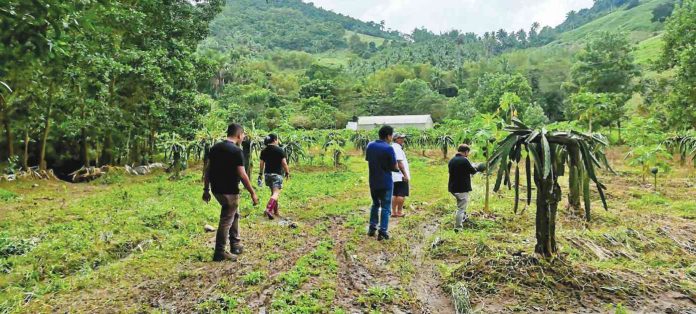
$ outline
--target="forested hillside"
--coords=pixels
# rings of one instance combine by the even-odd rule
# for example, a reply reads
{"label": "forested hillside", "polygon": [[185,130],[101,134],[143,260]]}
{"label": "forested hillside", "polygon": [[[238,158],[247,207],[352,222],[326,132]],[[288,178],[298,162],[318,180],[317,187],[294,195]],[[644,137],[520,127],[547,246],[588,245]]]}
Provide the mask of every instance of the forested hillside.
{"label": "forested hillside", "polygon": [[[693,313],[696,294],[696,0],[595,0],[592,7],[568,13],[562,25],[542,26],[531,19],[526,30],[496,29],[479,35],[459,29],[437,34],[423,27],[404,34],[384,28],[389,22],[365,22],[297,0],[4,0],[0,10],[0,313],[427,313]],[[346,123],[364,115],[401,115],[428,114],[435,120],[432,129],[398,128],[411,169],[403,212],[372,238],[370,201],[385,190],[371,191],[365,152],[378,131],[346,129]],[[224,140],[229,123],[240,123],[245,130],[226,139],[249,150],[229,163],[242,165],[259,187],[246,183],[241,195],[210,198],[204,169],[216,158],[210,147]],[[268,147],[286,174],[260,171],[260,150]],[[459,148],[477,171],[451,172],[447,162]],[[471,189],[453,198],[450,177],[471,178]],[[221,246],[230,224],[242,229],[229,253]],[[212,190],[246,176],[238,166],[237,173],[212,184]],[[389,194],[382,194],[382,219],[389,217]],[[457,214],[466,198],[466,221],[456,225]],[[268,144],[269,133],[277,134],[279,141]]]}
{"label": "forested hillside", "polygon": [[228,0],[224,9],[220,14],[211,24],[211,36],[203,45],[214,49],[227,50],[239,45],[256,46],[266,49],[283,49],[313,52],[319,52],[347,47],[344,37],[345,31],[350,31],[389,39],[402,40],[397,32],[391,32],[384,29],[384,25],[371,22],[365,22],[343,15],[324,10],[298,0]]}

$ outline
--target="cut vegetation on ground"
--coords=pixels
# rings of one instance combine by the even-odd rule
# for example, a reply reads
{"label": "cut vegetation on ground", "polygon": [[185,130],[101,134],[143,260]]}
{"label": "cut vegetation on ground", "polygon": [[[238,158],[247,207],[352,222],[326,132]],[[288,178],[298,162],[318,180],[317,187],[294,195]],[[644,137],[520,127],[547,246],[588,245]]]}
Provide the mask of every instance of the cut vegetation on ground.
{"label": "cut vegetation on ground", "polygon": [[696,206],[693,168],[679,168],[661,182],[659,194],[641,183],[639,174],[623,166],[620,158],[611,158],[621,176],[603,173],[610,210],[601,210],[596,200],[593,221],[589,224],[561,209],[558,222],[559,255],[549,261],[534,256],[534,204],[515,215],[511,207],[514,190],[492,195],[491,212],[482,212],[484,181],[480,175],[475,176],[471,222],[461,234],[453,232],[453,199],[446,191],[446,167],[439,151],[428,152],[428,157],[418,157],[420,150],[412,152],[413,192],[408,201],[406,218],[392,219],[392,242],[378,242],[365,236],[369,207],[366,166],[359,155],[352,153],[345,166],[336,169],[323,166],[298,166],[283,195],[284,220],[268,221],[245,197],[242,202],[242,233],[245,252],[237,263],[211,263],[214,234],[204,232],[204,224],[216,225],[219,208],[200,202],[200,173],[190,169],[181,181],[172,181],[162,172],[143,177],[102,178],[87,184],[72,184],[56,181],[26,181],[3,184],[0,245],[0,311],[31,313],[39,311],[102,312],[144,311],[205,312],[351,313],[360,312],[453,313],[455,307],[482,309],[486,312],[571,311],[602,312],[618,309],[647,312],[668,309],[685,310],[696,306]]}

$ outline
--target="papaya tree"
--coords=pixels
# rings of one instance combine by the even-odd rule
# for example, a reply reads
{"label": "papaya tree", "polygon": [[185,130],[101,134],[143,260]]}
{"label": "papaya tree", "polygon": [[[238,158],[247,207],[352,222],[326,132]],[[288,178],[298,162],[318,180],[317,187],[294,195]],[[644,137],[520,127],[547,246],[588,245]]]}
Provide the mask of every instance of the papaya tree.
{"label": "papaya tree", "polygon": [[[527,184],[527,204],[531,204],[532,179],[536,188],[536,241],[535,252],[546,257],[553,256],[557,251],[555,232],[557,208],[562,196],[561,188],[558,181],[559,177],[563,175],[566,165],[576,167],[595,184],[604,208],[608,209],[604,192],[606,188],[596,177],[595,167],[602,168],[591,147],[598,139],[590,135],[573,131],[556,131],[550,132],[543,128],[539,130],[531,129],[514,117],[511,124],[504,129],[510,133],[497,146],[492,155],[490,162],[491,166],[499,165],[494,191],[498,191],[504,182],[509,188],[515,188],[515,212],[519,203],[520,173],[519,165],[523,158]],[[585,200],[586,220],[590,220],[590,194],[586,194]],[[564,157],[571,149],[577,149],[580,155],[579,159]],[[514,182],[510,177],[514,165]]]}

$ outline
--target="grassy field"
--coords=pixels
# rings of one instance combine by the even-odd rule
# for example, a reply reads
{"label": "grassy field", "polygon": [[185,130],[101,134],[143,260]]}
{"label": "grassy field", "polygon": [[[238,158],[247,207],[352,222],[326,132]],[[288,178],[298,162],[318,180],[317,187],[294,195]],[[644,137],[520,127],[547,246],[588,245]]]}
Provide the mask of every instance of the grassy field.
{"label": "grassy field", "polygon": [[565,43],[571,43],[584,40],[593,33],[600,31],[621,32],[627,32],[630,38],[635,42],[639,42],[656,35],[656,33],[661,32],[663,27],[660,23],[650,21],[652,17],[652,10],[658,5],[669,0],[643,0],[640,5],[628,10],[621,8],[615,11],[572,30],[562,33],[557,41]]}
{"label": "grassy field", "polygon": [[355,34],[357,34],[361,41],[365,43],[374,42],[377,47],[381,46],[385,41],[385,38],[373,36],[365,34],[354,32],[355,31],[346,30],[345,33],[344,38],[347,40]]}
{"label": "grassy field", "polygon": [[655,64],[655,63],[662,53],[663,45],[662,34],[652,37],[638,43],[634,52],[635,62],[640,65],[646,66],[650,66]]}
{"label": "grassy field", "polygon": [[[600,210],[598,200],[593,203],[593,222],[587,223],[561,209],[557,226],[560,254],[553,260],[538,260],[534,255],[534,204],[517,214],[512,213],[512,191],[505,190],[492,196],[492,212],[482,212],[483,178],[478,174],[474,179],[472,221],[462,233],[453,233],[454,200],[446,191],[446,163],[438,152],[429,152],[427,158],[414,151],[409,152],[413,174],[412,195],[407,201],[407,217],[391,220],[391,241],[382,243],[365,236],[369,203],[366,165],[357,151],[338,169],[318,164],[297,166],[281,198],[281,212],[285,219],[269,221],[262,216],[262,208],[253,208],[246,194],[241,201],[241,230],[245,252],[236,263],[211,263],[214,234],[203,231],[206,224],[217,226],[218,206],[201,203],[200,173],[192,168],[182,180],[172,182],[165,173],[136,177],[113,173],[87,184],[47,181],[0,182],[0,313],[71,312],[104,313],[112,312],[297,313],[454,313],[454,300],[486,313],[543,311],[600,312],[683,310],[696,307],[696,174],[693,167],[674,167],[672,172],[659,178],[657,193],[649,183],[642,183],[639,174],[622,164],[623,151],[615,148],[609,155],[621,176],[604,173],[601,177],[608,187],[609,211]],[[262,203],[268,196],[268,190],[261,190]]]}

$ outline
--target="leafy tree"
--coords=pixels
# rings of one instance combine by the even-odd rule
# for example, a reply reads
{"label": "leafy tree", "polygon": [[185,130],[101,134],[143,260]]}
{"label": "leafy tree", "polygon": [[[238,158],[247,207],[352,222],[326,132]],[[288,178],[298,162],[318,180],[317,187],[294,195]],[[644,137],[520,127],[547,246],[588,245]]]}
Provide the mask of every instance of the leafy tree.
{"label": "leafy tree", "polygon": [[588,122],[588,129],[590,133],[593,131],[593,123],[600,121],[606,117],[608,111],[611,106],[611,99],[610,94],[602,93],[581,92],[571,95],[569,99],[571,104],[571,112],[576,115],[578,120]]}
{"label": "leafy tree", "polygon": [[516,95],[520,100],[514,99],[520,106],[517,110],[525,111],[525,104],[531,103],[532,91],[527,79],[522,74],[487,74],[479,79],[477,88],[473,95],[473,102],[478,106],[478,110],[483,113],[492,113],[497,111],[500,107],[502,98],[505,93],[510,93]]}
{"label": "leafy tree", "polygon": [[651,22],[660,22],[660,23],[664,22],[671,16],[673,12],[676,4],[672,1],[668,2],[662,3],[656,6],[652,11]]}
{"label": "leafy tree", "polygon": [[665,29],[663,52],[661,62],[664,68],[676,68],[675,82],[672,87],[673,91],[667,100],[669,124],[674,128],[689,129],[696,128],[696,94],[693,89],[696,84],[696,34],[693,30],[696,25],[696,0],[685,0],[677,6],[673,14],[667,21]]}
{"label": "leafy tree", "polygon": [[527,107],[527,109],[522,113],[521,119],[524,123],[532,128],[539,128],[543,126],[549,122],[549,120],[546,116],[542,107],[536,103],[534,103]]}
{"label": "leafy tree", "polygon": [[431,114],[434,120],[439,120],[445,117],[446,113],[446,102],[445,98],[431,89],[425,81],[418,79],[409,79],[404,81],[396,88],[393,99],[394,107],[391,112],[395,114]]}
{"label": "leafy tree", "polygon": [[[608,32],[600,32],[597,36],[591,39],[582,51],[578,53],[576,62],[573,66],[571,72],[572,83],[580,90],[595,93],[614,93],[612,106],[607,108],[608,121],[615,121],[620,130],[624,112],[623,108],[625,101],[629,99],[633,89],[631,82],[639,73],[635,64],[632,52],[634,48],[625,34],[620,34]],[[623,97],[618,96],[623,93]]]}
{"label": "leafy tree", "polygon": [[336,103],[337,92],[337,88],[336,83],[330,80],[313,80],[308,83],[301,86],[300,91],[300,97],[303,98],[319,97],[325,102],[332,104]]}

